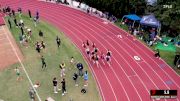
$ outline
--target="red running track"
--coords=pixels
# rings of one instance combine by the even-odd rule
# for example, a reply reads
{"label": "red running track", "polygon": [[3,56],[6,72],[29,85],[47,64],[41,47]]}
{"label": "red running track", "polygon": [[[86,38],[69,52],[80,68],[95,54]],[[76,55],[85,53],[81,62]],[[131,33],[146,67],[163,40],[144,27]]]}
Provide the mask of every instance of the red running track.
{"label": "red running track", "polygon": [[[180,91],[180,78],[163,60],[155,58],[152,51],[137,40],[133,40],[133,37],[129,36],[126,32],[112,24],[104,24],[102,20],[93,16],[87,14],[81,11],[70,8],[66,6],[37,1],[35,0],[0,0],[0,5],[9,5],[15,9],[21,5],[24,12],[27,12],[28,9],[31,9],[34,13],[38,10],[40,14],[40,18],[42,18],[48,21],[59,28],[62,31],[72,40],[80,50],[90,66],[91,71],[92,71],[98,85],[103,101],[151,101],[149,93],[150,89],[175,89]],[[81,45],[83,41],[88,40],[95,42],[98,48],[106,53],[107,48],[111,50],[113,55],[112,60],[112,64],[110,67],[106,64],[107,65],[100,64],[100,68],[98,68],[89,61],[86,56],[84,50]],[[168,99],[168,101],[179,101],[180,99],[179,94],[177,99]],[[136,61],[133,56],[138,56],[142,59],[140,61]],[[122,37],[122,39],[116,36],[120,34]]]}

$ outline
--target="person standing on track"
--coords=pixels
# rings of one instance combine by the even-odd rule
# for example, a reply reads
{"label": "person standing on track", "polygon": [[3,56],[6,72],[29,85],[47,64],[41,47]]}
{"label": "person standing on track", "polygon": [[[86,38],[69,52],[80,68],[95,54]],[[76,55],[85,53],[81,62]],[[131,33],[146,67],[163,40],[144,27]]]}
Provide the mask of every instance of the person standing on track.
{"label": "person standing on track", "polygon": [[11,27],[11,22],[9,18],[8,21],[10,29],[11,29],[12,25]]}
{"label": "person standing on track", "polygon": [[61,41],[59,37],[57,35],[56,40],[58,48],[60,47]]}
{"label": "person standing on track", "polygon": [[62,85],[62,95],[63,97],[66,92],[67,94],[66,89],[66,83],[64,77],[61,83]]}
{"label": "person standing on track", "polygon": [[41,60],[42,64],[42,68],[46,67],[46,64],[45,59],[42,55]]}
{"label": "person standing on track", "polygon": [[31,13],[31,12],[28,8],[28,12],[30,19],[32,18]]}

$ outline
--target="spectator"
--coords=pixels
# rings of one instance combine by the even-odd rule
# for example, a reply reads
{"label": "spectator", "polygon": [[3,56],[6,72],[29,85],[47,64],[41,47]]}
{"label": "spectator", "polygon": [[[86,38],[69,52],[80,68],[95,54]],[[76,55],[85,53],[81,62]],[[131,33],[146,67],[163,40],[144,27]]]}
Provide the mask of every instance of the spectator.
{"label": "spectator", "polygon": [[77,67],[79,71],[79,76],[81,76],[82,78],[83,74],[83,64],[79,62],[77,63]]}
{"label": "spectator", "polygon": [[16,11],[12,10],[12,14],[15,18],[15,12]]}
{"label": "spectator", "polygon": [[35,46],[36,44],[36,49],[39,54],[40,52],[40,46],[39,42],[36,42]]}
{"label": "spectator", "polygon": [[67,94],[66,89],[66,83],[64,77],[61,83],[62,85],[62,95],[63,97],[66,92]]}
{"label": "spectator", "polygon": [[10,29],[11,29],[11,22],[9,18],[8,21]]}
{"label": "spectator", "polygon": [[17,28],[18,26],[17,21],[15,17],[14,20],[14,22],[16,26]]}
{"label": "spectator", "polygon": [[43,33],[40,29],[39,34],[40,35],[38,36],[43,37]]}
{"label": "spectator", "polygon": [[35,95],[36,93],[32,87],[30,87],[29,92],[29,94],[31,101],[35,101]]}
{"label": "spectator", "polygon": [[37,20],[35,16],[33,19],[35,27],[37,26]]}
{"label": "spectator", "polygon": [[61,90],[59,89],[58,88],[58,82],[55,76],[53,79],[54,92],[54,93],[58,93],[58,90]]}
{"label": "spectator", "polygon": [[60,69],[61,69],[60,74],[61,77],[64,77],[65,75],[65,63],[63,61],[63,63],[59,65]]}
{"label": "spectator", "polygon": [[32,18],[31,13],[31,12],[28,8],[28,13],[30,18]]}
{"label": "spectator", "polygon": [[60,47],[61,41],[59,37],[57,35],[56,40],[58,48]]}
{"label": "spectator", "polygon": [[158,48],[155,54],[155,57],[158,58],[160,58],[160,55],[159,50]]}
{"label": "spectator", "polygon": [[46,67],[46,64],[45,59],[42,55],[41,59],[42,63],[42,68]]}
{"label": "spectator", "polygon": [[84,86],[88,86],[88,75],[87,71],[85,71],[84,76]]}
{"label": "spectator", "polygon": [[75,86],[78,86],[77,82],[78,76],[77,72],[75,72],[73,76],[73,80],[75,81]]}

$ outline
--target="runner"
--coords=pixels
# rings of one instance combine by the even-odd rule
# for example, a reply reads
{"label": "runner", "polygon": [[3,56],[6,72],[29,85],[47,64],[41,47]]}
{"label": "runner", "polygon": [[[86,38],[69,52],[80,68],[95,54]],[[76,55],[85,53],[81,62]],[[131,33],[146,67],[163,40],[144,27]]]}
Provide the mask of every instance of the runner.
{"label": "runner", "polygon": [[105,56],[107,57],[105,57],[108,64],[110,67],[110,63],[111,59],[110,60],[111,57],[107,55]]}
{"label": "runner", "polygon": [[107,54],[106,55],[111,57],[112,56],[112,52],[108,49]]}
{"label": "runner", "polygon": [[99,68],[99,60],[98,62],[99,58],[99,57],[96,53],[95,56],[95,62],[98,68]]}
{"label": "runner", "polygon": [[86,49],[86,45],[84,41],[83,43],[82,46],[85,50]]}
{"label": "runner", "polygon": [[93,49],[94,48],[96,47],[96,46],[94,42],[92,44]]}
{"label": "runner", "polygon": [[99,49],[95,46],[94,47],[94,53],[97,54]]}
{"label": "runner", "polygon": [[90,45],[88,39],[86,42],[87,47],[88,46]]}
{"label": "runner", "polygon": [[41,59],[42,63],[42,68],[46,67],[46,64],[45,59],[42,55]]}
{"label": "runner", "polygon": [[66,92],[67,94],[66,89],[66,83],[64,77],[61,83],[62,85],[62,95],[63,97]]}
{"label": "runner", "polygon": [[89,59],[91,56],[90,55],[90,51],[89,47],[86,47],[86,51],[85,49],[87,56],[88,54]]}
{"label": "runner", "polygon": [[60,47],[61,41],[59,37],[57,35],[56,40],[58,48]]}
{"label": "runner", "polygon": [[104,59],[105,61],[105,56],[103,52],[101,52],[101,56],[100,57],[104,65],[105,65]]}
{"label": "runner", "polygon": [[95,58],[96,60],[96,58],[94,53],[92,56],[91,54],[91,59],[93,62],[94,65],[96,62]]}

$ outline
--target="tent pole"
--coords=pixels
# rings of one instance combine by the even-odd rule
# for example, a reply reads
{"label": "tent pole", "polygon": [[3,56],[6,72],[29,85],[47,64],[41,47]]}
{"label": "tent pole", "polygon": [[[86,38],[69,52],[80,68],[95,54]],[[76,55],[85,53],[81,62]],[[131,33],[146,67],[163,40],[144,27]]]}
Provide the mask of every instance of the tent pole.
{"label": "tent pole", "polygon": [[124,15],[121,20],[121,24],[124,18]]}
{"label": "tent pole", "polygon": [[160,26],[158,32],[159,34],[157,35],[160,35],[161,28]]}
{"label": "tent pole", "polygon": [[132,28],[133,27],[134,28],[135,21],[134,20]]}

